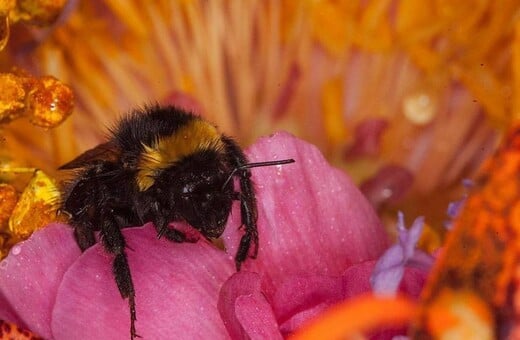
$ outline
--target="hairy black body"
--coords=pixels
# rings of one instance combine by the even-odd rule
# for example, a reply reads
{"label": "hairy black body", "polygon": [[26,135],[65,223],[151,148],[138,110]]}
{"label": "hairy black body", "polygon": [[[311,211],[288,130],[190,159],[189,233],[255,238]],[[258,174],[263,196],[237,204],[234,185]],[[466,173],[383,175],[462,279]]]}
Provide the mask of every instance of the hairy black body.
{"label": "hairy black body", "polygon": [[[159,236],[175,242],[194,242],[182,232],[171,228],[167,225],[173,221],[185,221],[198,230],[207,238],[219,237],[223,232],[234,200],[240,201],[242,227],[244,231],[235,259],[237,271],[248,256],[255,257],[258,251],[257,210],[255,194],[249,171],[249,167],[288,163],[294,160],[259,163],[249,163],[239,146],[230,138],[219,133],[214,126],[196,116],[173,107],[153,106],[133,113],[119,122],[108,141],[86,152],[60,168],[75,170],[75,179],[66,184],[60,210],[69,216],[76,240],[82,251],[96,244],[95,232],[99,232],[101,241],[107,252],[113,254],[113,274],[122,297],[128,299],[131,319],[130,334],[131,339],[136,337],[135,291],[126,253],[126,243],[120,228],[153,222]],[[229,178],[238,178],[240,190],[235,192],[233,181]]]}

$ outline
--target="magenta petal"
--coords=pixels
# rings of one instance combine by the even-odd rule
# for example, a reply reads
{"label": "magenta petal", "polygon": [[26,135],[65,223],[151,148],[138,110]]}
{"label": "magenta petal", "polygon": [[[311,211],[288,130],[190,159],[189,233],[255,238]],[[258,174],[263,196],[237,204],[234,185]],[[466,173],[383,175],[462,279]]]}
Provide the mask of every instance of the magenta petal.
{"label": "magenta petal", "polygon": [[16,314],[14,310],[6,298],[0,293],[0,320],[7,320],[12,323],[19,325],[23,324],[22,320]]}
{"label": "magenta petal", "polygon": [[281,334],[278,328],[278,324],[276,320],[270,305],[267,301],[264,295],[258,292],[248,295],[242,295],[236,298],[235,307],[236,317],[238,321],[244,329],[248,339],[279,339],[283,339]]}
{"label": "magenta petal", "polygon": [[411,268],[406,268],[404,275],[399,288],[399,291],[411,297],[418,298],[425,284],[427,279],[428,273],[423,270]]}
{"label": "magenta petal", "polygon": [[[260,243],[259,254],[256,261],[247,260],[243,267],[267,274],[275,285],[281,282],[286,275],[306,273],[330,275],[340,275],[348,265],[376,258],[383,252],[387,244],[386,235],[373,209],[351,180],[342,172],[329,166],[317,148],[286,133],[279,133],[270,137],[261,139],[247,151],[250,162],[294,158],[296,163],[273,167],[252,168],[253,180],[256,184],[259,213],[258,224]],[[230,254],[235,254],[241,233],[238,229],[240,222],[240,213],[236,205],[224,235],[224,241]]]}
{"label": "magenta petal", "polygon": [[315,307],[320,304],[329,304],[339,301],[343,298],[342,285],[342,278],[338,276],[336,277],[317,275],[300,275],[298,276],[292,276],[286,279],[278,288],[273,297],[273,308],[279,322],[282,323],[296,314]]}
{"label": "magenta petal", "polygon": [[236,316],[236,301],[239,296],[248,295],[261,292],[261,278],[259,274],[245,271],[241,271],[231,276],[223,285],[220,292],[218,303],[218,309],[230,336],[234,339],[243,339],[247,338],[245,331]]}
{"label": "magenta petal", "polygon": [[373,261],[367,261],[349,267],[343,274],[343,290],[345,298],[349,298],[365,293],[371,292],[372,289],[369,280],[373,271],[376,261],[372,260]]}
{"label": "magenta petal", "polygon": [[[172,243],[164,239],[158,240],[154,229],[149,225],[142,228],[133,228],[123,230],[129,248],[127,252],[136,291],[137,333],[146,339],[159,339],[227,338],[227,332],[217,310],[217,298],[221,285],[234,271],[234,263],[230,257],[203,240],[196,243]],[[79,260],[73,264],[64,277],[57,295],[52,321],[52,328],[55,339],[129,339],[129,314],[128,303],[121,298],[111,272],[111,258],[98,243],[87,250]]]}
{"label": "magenta petal", "polygon": [[12,248],[9,256],[0,263],[0,293],[11,306],[12,310],[5,310],[5,306],[0,306],[0,318],[10,319],[9,314],[16,314],[19,320],[15,320],[32,331],[46,338],[52,338],[50,323],[52,309],[60,282],[66,270],[80,255],[80,251],[72,236],[72,228],[59,224],[52,224],[36,232],[26,241],[19,244]]}
{"label": "magenta petal", "polygon": [[301,275],[288,277],[279,287],[273,297],[273,308],[282,331],[286,334],[290,333],[297,329],[304,323],[333,304],[343,299],[343,282],[340,276],[335,277],[322,275]]}

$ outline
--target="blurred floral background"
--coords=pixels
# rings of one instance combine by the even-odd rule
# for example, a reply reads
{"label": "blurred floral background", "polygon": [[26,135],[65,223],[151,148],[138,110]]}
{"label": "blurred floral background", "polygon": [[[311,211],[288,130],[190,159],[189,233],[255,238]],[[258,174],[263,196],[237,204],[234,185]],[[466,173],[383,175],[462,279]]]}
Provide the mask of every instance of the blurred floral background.
{"label": "blurred floral background", "polygon": [[363,1],[337,0],[303,1],[235,1],[70,1],[54,26],[38,29],[28,25],[12,24],[10,40],[2,55],[2,68],[20,67],[34,75],[51,75],[70,85],[75,96],[74,114],[57,129],[45,131],[20,120],[4,127],[5,146],[21,162],[53,173],[56,166],[99,142],[116,118],[133,107],[154,101],[184,103],[198,111],[246,146],[260,136],[284,129],[319,146],[331,162],[353,176],[377,208],[394,210],[398,208],[414,215],[422,214],[436,221],[442,219],[447,202],[457,197],[451,190],[460,189],[460,180],[471,176],[481,163],[494,149],[498,136],[514,117],[515,96],[514,47],[518,2],[467,1],[457,4],[447,1]]}
{"label": "blurred floral background", "polygon": [[520,1],[381,0],[377,1],[334,0],[162,1],[61,1],[10,1],[2,13],[4,46],[1,56],[0,100],[5,118],[11,110],[13,85],[22,82],[31,88],[51,75],[73,91],[53,88],[55,101],[64,113],[55,123],[38,124],[30,98],[21,96],[25,105],[20,119],[3,119],[0,151],[3,162],[21,167],[37,167],[53,177],[59,165],[100,142],[115,120],[133,107],[152,102],[175,103],[200,113],[247,147],[260,136],[286,130],[318,146],[330,162],[352,176],[384,221],[393,224],[398,209],[411,217],[423,215],[434,239],[443,237],[447,205],[464,194],[463,179],[473,177],[484,160],[494,152],[504,132],[518,117],[520,90]]}

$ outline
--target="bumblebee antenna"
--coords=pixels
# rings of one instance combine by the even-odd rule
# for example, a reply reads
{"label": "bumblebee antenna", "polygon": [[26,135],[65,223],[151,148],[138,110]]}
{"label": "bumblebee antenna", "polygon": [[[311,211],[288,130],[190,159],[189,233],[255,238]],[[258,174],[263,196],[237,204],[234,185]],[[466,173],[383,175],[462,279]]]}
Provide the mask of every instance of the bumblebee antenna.
{"label": "bumblebee antenna", "polygon": [[251,168],[269,166],[280,165],[293,163],[296,161],[293,159],[285,159],[283,160],[270,161],[260,162],[248,163],[237,167],[233,169],[229,176],[226,180],[222,187],[222,191],[223,190],[232,178],[238,171]]}

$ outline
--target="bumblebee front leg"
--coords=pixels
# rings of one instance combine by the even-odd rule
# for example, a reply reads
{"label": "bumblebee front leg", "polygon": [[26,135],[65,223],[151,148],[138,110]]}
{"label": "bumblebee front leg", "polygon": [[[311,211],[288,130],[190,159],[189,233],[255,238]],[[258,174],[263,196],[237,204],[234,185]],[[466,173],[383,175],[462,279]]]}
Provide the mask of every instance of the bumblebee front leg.
{"label": "bumblebee front leg", "polygon": [[[242,225],[245,229],[245,234],[242,236],[237,253],[235,257],[236,270],[239,272],[242,262],[244,262],[249,254],[252,258],[256,258],[258,251],[258,232],[256,223],[257,219],[257,208],[253,185],[250,177],[251,175],[248,169],[240,172],[240,187],[241,191],[239,195],[241,212],[241,221]],[[251,251],[251,246],[254,249]]]}
{"label": "bumblebee front leg", "polygon": [[[251,258],[256,258],[258,251],[258,232],[256,223],[257,221],[257,203],[255,197],[254,188],[251,179],[251,173],[247,168],[238,172],[237,176],[239,177],[240,189],[237,199],[240,200],[241,214],[241,222],[246,232],[242,237],[235,258],[236,269],[239,271],[242,264],[250,254]],[[224,136],[223,141],[226,144],[227,152],[230,156],[230,161],[236,169],[248,163],[247,159],[240,147],[230,138]],[[251,251],[251,246],[254,249]]]}
{"label": "bumblebee front leg", "polygon": [[83,224],[77,224],[77,225],[74,229],[74,237],[76,241],[82,252],[94,245],[96,241],[95,239],[95,235],[92,227],[81,225]]}
{"label": "bumblebee front leg", "polygon": [[169,218],[163,215],[162,211],[164,211],[157,202],[151,207],[151,211],[152,209],[151,219],[157,232],[157,239],[164,237],[168,240],[174,242],[180,243],[185,242],[196,242],[196,240],[192,240],[187,237],[185,233],[174,229],[169,228]]}
{"label": "bumblebee front leg", "polygon": [[132,340],[137,336],[135,326],[136,317],[135,298],[135,291],[128,262],[125,250],[126,243],[124,237],[113,216],[113,210],[108,213],[103,215],[108,217],[102,222],[101,235],[101,239],[106,251],[114,255],[113,266],[113,274],[120,293],[123,299],[128,299],[130,311],[130,337]]}

